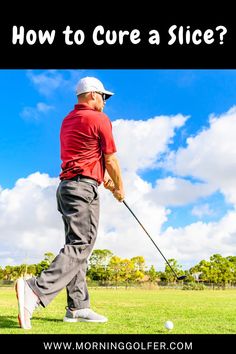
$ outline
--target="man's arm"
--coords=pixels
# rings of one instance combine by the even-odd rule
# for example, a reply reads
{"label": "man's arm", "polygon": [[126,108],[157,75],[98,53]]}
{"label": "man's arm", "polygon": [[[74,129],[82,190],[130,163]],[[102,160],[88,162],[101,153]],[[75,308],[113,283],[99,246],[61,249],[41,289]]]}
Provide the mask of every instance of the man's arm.
{"label": "man's arm", "polygon": [[105,175],[104,180],[104,187],[110,190],[118,201],[123,201],[124,199],[124,191],[123,184],[119,162],[115,154],[104,154],[105,163],[105,167],[107,172]]}
{"label": "man's arm", "polygon": [[106,168],[105,171],[103,183],[104,187],[109,190],[113,193],[115,190],[115,186]]}

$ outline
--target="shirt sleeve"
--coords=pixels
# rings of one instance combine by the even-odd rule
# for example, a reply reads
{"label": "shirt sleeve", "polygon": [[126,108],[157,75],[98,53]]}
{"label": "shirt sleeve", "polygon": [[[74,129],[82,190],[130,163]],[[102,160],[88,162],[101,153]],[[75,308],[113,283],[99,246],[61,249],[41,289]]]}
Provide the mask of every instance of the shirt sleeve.
{"label": "shirt sleeve", "polygon": [[106,154],[111,154],[116,152],[117,151],[113,135],[112,130],[112,125],[110,119],[105,115],[104,114],[102,118],[100,121],[99,132],[101,147],[103,153]]}

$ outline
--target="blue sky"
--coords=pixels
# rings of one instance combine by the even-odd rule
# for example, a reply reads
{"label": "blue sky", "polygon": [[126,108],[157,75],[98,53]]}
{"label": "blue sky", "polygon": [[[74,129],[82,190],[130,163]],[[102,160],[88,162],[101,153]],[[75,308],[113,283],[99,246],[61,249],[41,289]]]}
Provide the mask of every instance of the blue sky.
{"label": "blue sky", "polygon": [[[1,170],[0,179],[0,209],[6,211],[11,204],[10,211],[2,216],[8,218],[16,208],[15,198],[26,191],[17,181],[24,179],[25,183],[36,183],[43,191],[45,201],[50,186],[55,189],[60,169],[59,131],[62,120],[76,102],[75,89],[77,81],[84,76],[94,76],[100,79],[108,90],[116,93],[107,103],[104,111],[111,119],[118,147],[121,146],[119,158],[124,172],[124,180],[127,184],[126,197],[130,204],[140,212],[152,231],[158,230],[159,237],[163,239],[163,248],[168,237],[176,239],[179,232],[189,238],[188,229],[193,230],[198,224],[206,230],[212,228],[220,235],[220,228],[225,218],[230,219],[230,213],[234,213],[236,201],[234,189],[231,185],[231,178],[236,177],[234,142],[233,136],[235,127],[236,83],[236,70],[80,70],[0,70],[1,100],[0,159]],[[108,226],[102,215],[101,236],[98,246],[106,248],[106,238],[111,229],[114,238],[110,245],[116,253],[121,253],[125,256],[132,256],[131,245],[126,252],[122,247],[118,248],[116,236],[120,231],[115,221]],[[14,263],[21,260],[21,252],[25,254],[23,247],[15,254],[8,246],[4,238],[3,258]],[[120,215],[114,201],[103,191],[105,202],[114,203],[114,219]],[[214,250],[209,246],[207,256],[214,252],[227,254],[228,249],[221,248],[218,238],[219,249]],[[189,264],[201,257],[196,254],[191,257],[188,249],[188,256],[182,258]],[[24,243],[30,232],[25,230],[22,218],[20,222]],[[163,217],[158,221],[150,221],[155,209]],[[232,242],[235,231],[229,227],[228,237]],[[47,189],[43,189],[42,176],[47,176]],[[152,261],[154,256],[150,247],[146,256]],[[166,131],[161,132],[160,117],[162,116]],[[142,208],[146,204],[152,208],[146,215]],[[7,237],[12,237],[17,228],[17,222],[11,232]],[[129,230],[130,234],[137,231],[127,214],[126,216],[135,229]],[[163,137],[163,145],[159,147],[158,142]],[[129,138],[133,143],[130,150],[128,143]],[[104,205],[104,214],[109,213]],[[235,252],[234,242],[231,250]],[[129,170],[129,163],[134,164]],[[47,204],[54,209],[54,204]],[[181,254],[180,249],[176,256]],[[36,258],[41,256],[35,253]]]}
{"label": "blue sky", "polygon": [[[192,116],[185,125],[184,130],[177,135],[173,144],[175,148],[184,145],[187,136],[196,134],[199,130],[208,125],[208,114],[226,112],[236,101],[236,70],[87,70],[75,72],[68,70],[63,70],[47,74],[48,78],[53,78],[57,75],[62,75],[65,80],[71,81],[71,85],[53,88],[53,85],[43,92],[39,90],[39,86],[33,83],[27,70],[0,70],[1,98],[1,118],[0,160],[2,168],[0,183],[2,187],[12,187],[17,178],[24,176],[36,170],[47,173],[51,176],[56,176],[59,172],[59,146],[58,135],[62,119],[71,108],[76,101],[73,90],[76,83],[76,76],[96,76],[115,92],[114,97],[107,103],[106,112],[112,121],[121,118],[128,119],[145,120],[157,115],[174,115],[178,113]],[[32,110],[36,108],[37,103],[41,101],[52,108],[45,113],[39,112],[37,118]],[[27,117],[21,117],[26,106],[32,108],[31,116]],[[31,74],[38,76],[46,72],[41,70],[34,70]],[[152,178],[151,174],[146,173],[147,178]],[[154,176],[161,171],[153,171]]]}

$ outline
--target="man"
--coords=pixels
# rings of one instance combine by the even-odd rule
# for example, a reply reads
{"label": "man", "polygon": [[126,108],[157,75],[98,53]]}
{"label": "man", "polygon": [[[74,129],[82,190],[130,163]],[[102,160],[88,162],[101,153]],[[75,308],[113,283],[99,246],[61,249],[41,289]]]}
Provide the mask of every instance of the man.
{"label": "man", "polygon": [[107,99],[111,97],[113,93],[105,89],[103,85],[98,79],[91,77],[85,77],[79,81],[77,88],[78,103],[70,113],[63,120],[60,133],[62,168],[60,175],[60,183],[57,190],[57,199],[58,209],[62,215],[65,229],[65,244],[48,269],[44,271],[36,278],[25,279],[21,278],[16,281],[16,292],[18,300],[19,313],[18,317],[20,326],[25,329],[31,329],[31,319],[34,309],[39,305],[46,307],[61,290],[66,287],[67,295],[67,308],[64,322],[70,322],[84,321],[89,322],[106,322],[107,318],[90,310],[90,301],[86,281],[87,262],[95,243],[97,233],[99,216],[99,202],[98,187],[103,182],[105,188],[109,189],[120,203],[124,200],[124,192],[120,167],[115,154],[116,148],[112,133],[112,127],[109,118],[102,112]]}

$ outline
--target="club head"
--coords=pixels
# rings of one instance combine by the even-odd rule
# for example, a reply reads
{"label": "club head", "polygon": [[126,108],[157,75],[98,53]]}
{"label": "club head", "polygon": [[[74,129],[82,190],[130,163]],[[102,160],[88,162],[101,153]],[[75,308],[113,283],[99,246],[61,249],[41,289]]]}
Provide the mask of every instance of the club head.
{"label": "club head", "polygon": [[177,280],[182,280],[186,278],[186,275],[182,275],[182,276],[177,277]]}

